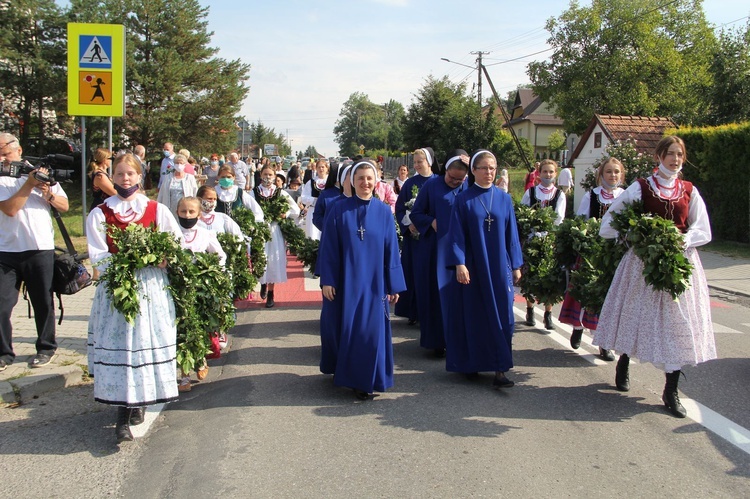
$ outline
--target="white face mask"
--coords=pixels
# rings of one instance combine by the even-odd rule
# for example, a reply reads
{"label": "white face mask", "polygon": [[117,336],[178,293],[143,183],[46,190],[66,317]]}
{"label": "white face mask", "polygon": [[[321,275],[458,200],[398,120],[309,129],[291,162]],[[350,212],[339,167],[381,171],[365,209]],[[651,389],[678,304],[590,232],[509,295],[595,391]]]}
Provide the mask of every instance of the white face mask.
{"label": "white face mask", "polygon": [[185,164],[177,163],[175,163],[174,168],[175,170],[179,172],[183,172],[185,168]]}
{"label": "white face mask", "polygon": [[673,171],[669,169],[662,163],[660,163],[658,168],[660,173],[666,178],[668,179],[672,179],[676,178],[680,171],[681,171],[682,167],[675,171]]}
{"label": "white face mask", "polygon": [[554,183],[554,178],[541,178],[540,176],[540,182],[544,187],[548,187]]}

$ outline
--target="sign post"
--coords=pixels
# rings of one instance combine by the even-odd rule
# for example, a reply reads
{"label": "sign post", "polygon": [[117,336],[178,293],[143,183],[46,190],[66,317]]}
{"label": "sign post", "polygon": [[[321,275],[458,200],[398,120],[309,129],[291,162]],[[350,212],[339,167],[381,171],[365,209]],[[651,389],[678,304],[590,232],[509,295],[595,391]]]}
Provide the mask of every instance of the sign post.
{"label": "sign post", "polygon": [[125,31],[123,25],[105,24],[67,23],[68,81],[68,115],[81,117],[82,149],[82,198],[84,235],[86,216],[86,182],[85,167],[86,161],[85,116],[102,116],[110,118],[109,138],[110,150],[112,141],[111,118],[124,116],[125,107]]}

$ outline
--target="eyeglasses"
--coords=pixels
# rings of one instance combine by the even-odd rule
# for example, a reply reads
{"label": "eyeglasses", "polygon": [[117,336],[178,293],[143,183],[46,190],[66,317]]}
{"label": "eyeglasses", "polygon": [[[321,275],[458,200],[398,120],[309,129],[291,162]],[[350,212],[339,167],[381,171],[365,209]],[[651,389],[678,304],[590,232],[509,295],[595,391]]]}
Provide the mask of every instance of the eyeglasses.
{"label": "eyeglasses", "polygon": [[454,182],[462,182],[465,180],[466,176],[467,175],[463,175],[460,177],[455,177],[447,173],[446,175],[448,179]]}
{"label": "eyeglasses", "polygon": [[474,169],[475,171],[488,172],[493,172],[497,170],[497,167],[490,167],[484,166],[486,167],[477,167]]}

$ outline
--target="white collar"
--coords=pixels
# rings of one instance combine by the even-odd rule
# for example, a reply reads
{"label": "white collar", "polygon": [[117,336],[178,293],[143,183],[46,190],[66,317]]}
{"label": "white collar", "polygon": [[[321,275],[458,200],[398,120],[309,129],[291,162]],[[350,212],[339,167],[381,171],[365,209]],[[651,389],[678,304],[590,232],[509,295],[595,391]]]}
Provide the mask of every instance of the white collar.
{"label": "white collar", "polygon": [[135,213],[141,215],[144,213],[149,201],[149,198],[142,194],[137,194],[134,199],[127,201],[123,200],[117,195],[108,197],[104,202],[114,213],[123,217]]}

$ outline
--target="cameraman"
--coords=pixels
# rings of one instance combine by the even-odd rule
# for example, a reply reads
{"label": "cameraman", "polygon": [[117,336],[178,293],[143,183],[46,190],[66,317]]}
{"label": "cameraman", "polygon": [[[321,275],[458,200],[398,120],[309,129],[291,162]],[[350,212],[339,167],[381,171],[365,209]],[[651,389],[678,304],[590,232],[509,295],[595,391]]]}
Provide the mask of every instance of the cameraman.
{"label": "cameraman", "polygon": [[[59,212],[66,212],[69,208],[67,196],[58,183],[52,186],[35,178],[36,171],[47,173],[46,169],[42,168],[20,177],[0,176],[0,372],[13,362],[11,313],[18,300],[21,280],[25,282],[34,312],[37,331],[36,354],[30,363],[30,367],[40,367],[50,363],[56,350],[54,306],[52,296],[52,284],[54,261],[54,234],[49,206],[54,206]],[[21,161],[22,149],[16,137],[7,133],[0,133],[0,162],[5,169],[13,162]]]}

